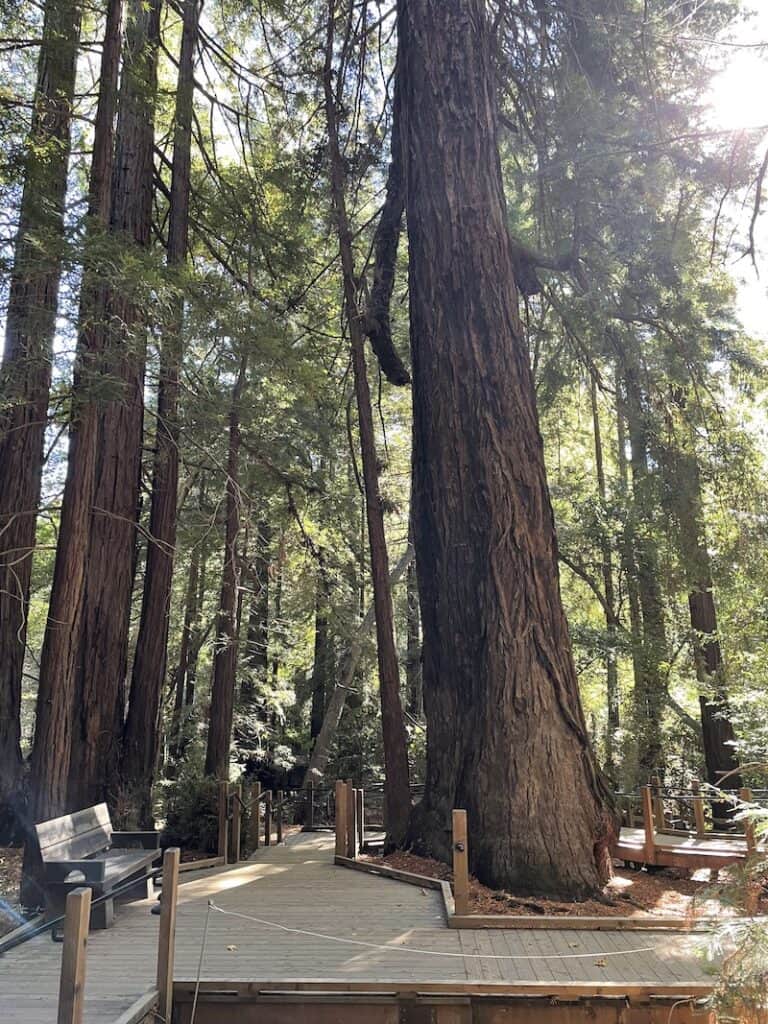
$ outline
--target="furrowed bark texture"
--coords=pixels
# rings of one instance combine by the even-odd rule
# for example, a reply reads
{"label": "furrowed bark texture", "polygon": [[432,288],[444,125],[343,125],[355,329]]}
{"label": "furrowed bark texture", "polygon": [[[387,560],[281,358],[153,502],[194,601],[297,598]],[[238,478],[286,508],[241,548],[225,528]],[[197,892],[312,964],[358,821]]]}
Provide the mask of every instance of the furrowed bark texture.
{"label": "furrowed bark texture", "polygon": [[409,244],[411,333],[414,398],[414,524],[424,642],[424,696],[428,733],[425,795],[413,818],[412,837],[418,850],[449,860],[451,809],[468,809],[471,870],[485,883],[524,892],[581,895],[595,891],[609,870],[606,848],[614,825],[586,731],[559,587],[556,541],[527,349],[521,332],[498,149],[492,48],[483,0],[400,0],[399,9],[399,65]]}
{"label": "furrowed bark texture", "polygon": [[232,397],[229,425],[229,440],[227,465],[225,547],[216,641],[213,668],[213,677],[205,767],[206,774],[221,779],[229,779],[229,760],[232,730],[238,647],[236,628],[237,595],[239,575],[239,558],[237,540],[240,528],[239,466],[241,442],[240,425],[240,402],[246,380],[247,362],[243,356]]}
{"label": "furrowed bark texture", "polygon": [[[183,345],[184,297],[179,290],[162,342],[158,392],[157,423],[147,557],[141,614],[132,673],[130,698],[123,740],[122,783],[126,788],[132,824],[152,826],[152,789],[159,748],[161,699],[166,672],[170,606],[176,535],[180,427],[178,422],[179,378]],[[188,249],[191,148],[191,127],[194,91],[194,69],[200,7],[199,0],[184,0],[182,37],[177,90],[167,252],[167,264],[171,270],[184,268]]]}
{"label": "furrowed bark texture", "polygon": [[70,149],[70,127],[80,23],[80,5],[72,0],[47,0],[32,121],[10,283],[0,381],[0,842],[12,838],[22,806],[21,699],[31,575],[42,474],[56,313],[63,254],[64,210]]}
{"label": "furrowed bark texture", "polygon": [[399,668],[395,643],[392,598],[389,583],[388,554],[380,489],[372,407],[365,357],[365,349],[355,285],[355,271],[350,227],[346,207],[344,166],[340,146],[332,63],[333,55],[335,0],[329,0],[324,79],[326,118],[328,128],[332,202],[338,231],[342,269],[345,309],[349,330],[360,439],[377,638],[377,655],[384,755],[386,836],[385,849],[400,846],[405,839],[410,809],[410,794],[407,740],[400,697]]}
{"label": "furrowed bark texture", "polygon": [[[48,819],[72,808],[67,802],[67,783],[71,749],[75,683],[83,602],[83,593],[95,480],[98,405],[91,389],[97,379],[104,346],[104,319],[101,314],[106,291],[90,264],[85,269],[80,299],[79,328],[73,386],[73,404],[66,477],[51,595],[41,658],[34,741],[31,758],[30,817],[32,822]],[[107,229],[110,213],[110,185],[113,161],[113,139],[121,42],[121,0],[110,0],[107,11],[89,187],[87,244],[99,238]],[[29,897],[28,845],[25,851],[25,880],[22,897]]]}
{"label": "furrowed bark texture", "polygon": [[[143,427],[143,398],[146,351],[146,317],[129,285],[122,288],[115,281],[109,289],[104,310],[107,320],[103,371],[105,394],[98,411],[98,436],[94,494],[76,686],[76,717],[71,754],[69,796],[72,806],[83,806],[107,799],[115,806],[120,788],[118,773],[123,727],[131,599],[134,577]],[[161,0],[132,0],[128,5],[111,196],[110,234],[138,254],[149,248],[152,210],[154,121]]]}

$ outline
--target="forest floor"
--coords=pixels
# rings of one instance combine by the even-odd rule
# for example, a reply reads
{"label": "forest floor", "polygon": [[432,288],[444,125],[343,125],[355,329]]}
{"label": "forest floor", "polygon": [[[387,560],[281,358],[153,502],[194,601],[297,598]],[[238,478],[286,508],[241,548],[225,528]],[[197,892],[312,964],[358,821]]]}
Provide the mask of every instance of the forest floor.
{"label": "forest floor", "polygon": [[21,877],[23,852],[21,848],[7,847],[0,847],[0,936],[6,934],[14,929],[21,923],[23,918],[19,901],[19,892]]}
{"label": "forest floor", "polygon": [[[475,914],[528,916],[671,917],[687,918],[736,915],[739,911],[730,905],[726,897],[725,871],[720,872],[718,880],[711,881],[707,870],[696,872],[690,878],[678,870],[666,869],[654,874],[614,867],[614,876],[603,891],[604,899],[573,902],[519,896],[503,891],[491,890],[470,876],[470,912]],[[397,869],[444,880],[452,880],[452,870],[445,864],[406,852],[396,852],[383,858],[371,856],[362,858],[372,863],[382,863]],[[768,915],[768,889],[764,891],[756,912]]]}

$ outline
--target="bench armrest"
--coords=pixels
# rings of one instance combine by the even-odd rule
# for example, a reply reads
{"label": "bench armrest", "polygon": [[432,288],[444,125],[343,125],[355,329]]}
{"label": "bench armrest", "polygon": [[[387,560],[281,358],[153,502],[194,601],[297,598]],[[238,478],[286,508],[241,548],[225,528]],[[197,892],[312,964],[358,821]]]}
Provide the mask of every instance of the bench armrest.
{"label": "bench armrest", "polygon": [[101,860],[74,860],[72,861],[44,861],[44,882],[50,884],[64,883],[72,872],[82,872],[86,884],[99,884],[105,881],[105,862]]}
{"label": "bench armrest", "polygon": [[160,833],[157,831],[112,831],[111,844],[113,848],[122,849],[133,849],[135,848],[153,850],[159,848],[159,843]]}

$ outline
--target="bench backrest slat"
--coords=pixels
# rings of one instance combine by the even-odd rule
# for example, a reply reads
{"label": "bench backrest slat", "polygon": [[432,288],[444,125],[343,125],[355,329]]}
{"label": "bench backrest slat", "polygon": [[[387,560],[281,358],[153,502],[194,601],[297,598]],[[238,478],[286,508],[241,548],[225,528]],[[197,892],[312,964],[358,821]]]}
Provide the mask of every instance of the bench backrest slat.
{"label": "bench backrest slat", "polygon": [[74,860],[81,859],[106,849],[111,844],[112,827],[107,805],[104,803],[38,824],[36,829],[42,860]]}

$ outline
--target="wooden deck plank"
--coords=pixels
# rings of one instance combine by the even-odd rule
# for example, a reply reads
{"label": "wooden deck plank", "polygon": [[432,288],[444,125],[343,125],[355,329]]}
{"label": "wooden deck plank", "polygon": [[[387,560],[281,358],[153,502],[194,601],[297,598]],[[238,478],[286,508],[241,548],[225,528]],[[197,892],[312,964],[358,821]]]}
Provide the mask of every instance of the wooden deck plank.
{"label": "wooden deck plank", "polygon": [[[711,978],[696,958],[694,945],[705,940],[685,935],[633,932],[591,932],[584,930],[448,930],[440,892],[333,866],[333,837],[323,832],[292,836],[287,845],[263,849],[246,865],[198,872],[179,885],[175,979],[187,982],[195,980],[206,916],[208,931],[202,980],[233,983],[317,980],[403,984],[542,984],[557,986],[578,982],[676,985],[681,982],[711,985]],[[87,1024],[110,1024],[155,983],[158,919],[150,914],[151,901],[122,906],[113,929],[90,933],[85,1003]],[[48,1024],[54,1017],[62,947],[43,935],[0,958],[0,1018],[4,1024]],[[301,934],[207,910],[208,898],[224,910],[301,930]],[[605,966],[597,966],[603,952],[652,947],[651,953],[605,958]],[[323,933],[384,947],[355,946],[328,940]],[[541,955],[588,953],[582,959],[542,960]],[[464,956],[436,956],[399,950],[399,946]],[[495,956],[531,956],[535,959],[497,960]]]}

